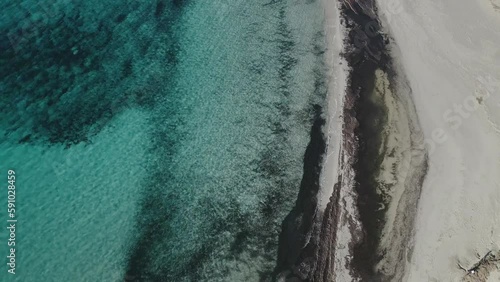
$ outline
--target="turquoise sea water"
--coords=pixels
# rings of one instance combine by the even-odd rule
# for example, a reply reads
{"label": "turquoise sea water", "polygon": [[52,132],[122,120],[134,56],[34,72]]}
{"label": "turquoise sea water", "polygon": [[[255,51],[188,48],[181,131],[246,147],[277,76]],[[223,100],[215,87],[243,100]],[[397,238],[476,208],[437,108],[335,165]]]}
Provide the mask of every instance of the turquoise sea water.
{"label": "turquoise sea water", "polygon": [[[8,274],[6,263],[0,269],[0,281],[268,281],[276,263],[278,237],[283,219],[294,205],[302,175],[303,158],[314,114],[314,105],[323,105],[326,93],[322,52],[324,47],[322,10],[319,1],[155,1],[144,3],[133,1],[79,1],[52,0],[44,2],[0,2],[0,92],[0,173],[7,177],[7,169],[15,169],[17,177],[17,267],[15,276]],[[0,257],[8,256],[7,233],[4,228],[0,234]],[[6,208],[0,208],[0,222],[7,220]],[[1,204],[7,207],[6,181]]]}

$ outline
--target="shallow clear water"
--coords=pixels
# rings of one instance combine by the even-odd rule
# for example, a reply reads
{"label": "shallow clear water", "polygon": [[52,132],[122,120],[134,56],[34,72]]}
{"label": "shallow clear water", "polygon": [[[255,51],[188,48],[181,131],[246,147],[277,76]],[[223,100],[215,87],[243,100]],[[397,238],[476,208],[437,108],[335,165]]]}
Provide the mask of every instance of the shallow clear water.
{"label": "shallow clear water", "polygon": [[[283,219],[294,205],[302,175],[303,156],[309,137],[314,105],[322,105],[325,94],[323,57],[322,12],[319,2],[311,1],[184,1],[140,3],[125,0],[121,3],[104,1],[73,2],[53,0],[39,7],[27,1],[15,5],[0,2],[2,36],[0,62],[1,115],[0,126],[0,174],[13,167],[18,175],[18,267],[15,281],[198,281],[256,281],[268,279],[275,265],[278,237]],[[0,252],[7,255],[7,246],[0,243]],[[8,277],[6,270],[0,270],[0,278]]]}

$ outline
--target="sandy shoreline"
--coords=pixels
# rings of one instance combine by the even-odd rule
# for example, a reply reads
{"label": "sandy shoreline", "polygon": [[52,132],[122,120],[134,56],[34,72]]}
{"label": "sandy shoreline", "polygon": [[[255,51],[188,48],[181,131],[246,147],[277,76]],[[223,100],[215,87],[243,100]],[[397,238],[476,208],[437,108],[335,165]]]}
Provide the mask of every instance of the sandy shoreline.
{"label": "sandy shoreline", "polygon": [[[382,68],[387,68],[382,49],[378,50],[378,39],[373,35],[361,33],[368,37],[368,45],[359,50],[357,34],[349,40],[352,50],[348,52],[338,38],[352,33],[345,26],[340,24],[340,9],[332,1],[324,3],[328,14],[326,17],[327,37],[337,39],[329,44],[332,57],[336,54],[348,54],[350,68],[335,68],[329,96],[337,107],[330,107],[330,117],[327,135],[329,141],[327,155],[322,175],[322,189],[319,195],[320,203],[328,201],[336,207],[335,233],[336,247],[334,254],[335,263],[334,270],[336,276],[334,281],[355,281],[361,278],[368,279],[377,275],[381,279],[401,280],[405,274],[406,258],[411,251],[411,244],[415,212],[420,194],[421,183],[426,170],[426,157],[424,147],[417,143],[419,127],[411,96],[411,92],[396,60],[387,62],[390,74],[380,69],[376,70],[370,60]],[[356,20],[362,29],[371,24],[370,18],[374,17],[375,13],[369,9],[369,5],[360,7],[355,4],[351,6],[367,13],[366,19],[360,18]],[[381,119],[378,126],[383,131],[378,133],[370,128],[372,118]],[[367,63],[360,63],[357,52],[365,52]],[[375,85],[371,86],[362,80],[373,77]],[[375,141],[370,138],[381,138],[368,148],[365,144]],[[333,178],[338,180],[334,192],[332,182]],[[357,29],[357,24],[349,23],[351,29]],[[382,259],[378,259],[376,253],[383,254]],[[378,163],[379,168],[368,168]],[[370,117],[367,111],[375,111]],[[339,108],[343,112],[339,119]],[[361,147],[357,144],[361,136]],[[338,101],[344,102],[338,108]],[[337,129],[340,123],[343,130]],[[374,157],[381,159],[376,163]],[[346,82],[339,84],[339,79]],[[374,222],[381,220],[383,224]],[[377,216],[369,215],[376,212]],[[326,213],[331,212],[327,207]]]}
{"label": "sandy shoreline", "polygon": [[[326,60],[330,69],[327,120],[323,130],[327,140],[316,209],[310,228],[303,233],[307,238],[293,272],[304,281],[498,281],[500,265],[500,178],[496,176],[500,168],[500,113],[497,109],[500,99],[494,95],[500,88],[500,33],[488,27],[499,23],[496,8],[486,0],[479,5],[468,3],[466,7],[446,3],[376,0],[373,8],[366,0],[359,5],[354,1],[344,8],[341,1],[324,0],[327,47]],[[382,37],[367,28],[374,23],[381,23]]]}

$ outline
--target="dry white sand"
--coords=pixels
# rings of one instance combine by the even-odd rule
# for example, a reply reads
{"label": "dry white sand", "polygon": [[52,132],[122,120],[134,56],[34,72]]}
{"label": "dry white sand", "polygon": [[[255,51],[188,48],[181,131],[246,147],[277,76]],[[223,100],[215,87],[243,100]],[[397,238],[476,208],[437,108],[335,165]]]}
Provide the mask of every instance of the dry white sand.
{"label": "dry white sand", "polygon": [[[417,215],[414,242],[414,251],[406,268],[405,281],[461,281],[465,273],[456,266],[459,261],[467,269],[478,261],[476,253],[482,256],[490,250],[498,250],[500,246],[500,51],[500,11],[494,6],[499,0],[466,1],[450,0],[434,1],[430,0],[410,1],[377,0],[383,20],[399,49],[401,63],[412,89],[414,102],[429,151],[429,170],[424,184]],[[494,276],[498,273],[492,273],[488,281],[496,281]]]}
{"label": "dry white sand", "polygon": [[500,271],[497,269],[496,271],[491,273],[490,276],[489,276],[487,281],[490,282],[496,282],[500,281]]}

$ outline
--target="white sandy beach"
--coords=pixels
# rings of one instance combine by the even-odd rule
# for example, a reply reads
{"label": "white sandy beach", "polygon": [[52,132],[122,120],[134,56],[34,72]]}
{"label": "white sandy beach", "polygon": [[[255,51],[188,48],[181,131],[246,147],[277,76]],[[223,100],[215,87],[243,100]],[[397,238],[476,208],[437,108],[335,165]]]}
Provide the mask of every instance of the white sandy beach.
{"label": "white sandy beach", "polygon": [[[391,52],[400,80],[395,87],[400,91],[408,83],[412,102],[398,94],[401,102],[386,100],[386,104],[399,104],[392,109],[393,114],[387,148],[394,147],[399,160],[386,158],[382,166],[388,168],[400,162],[397,174],[388,173],[391,169],[382,169],[379,182],[387,182],[395,188],[387,214],[387,222],[381,240],[381,248],[387,253],[376,270],[395,275],[393,281],[421,282],[426,281],[500,281],[500,264],[496,261],[468,273],[490,250],[498,259],[500,244],[500,96],[500,0],[464,1],[414,1],[376,0],[383,28],[392,39]],[[322,190],[319,196],[321,210],[328,203],[339,174],[346,178],[351,176],[349,171],[343,171],[340,163],[346,161],[342,146],[341,133],[343,99],[341,94],[346,90],[347,65],[339,56],[345,31],[340,23],[337,1],[324,0],[326,19],[326,34],[329,48],[327,57],[332,69],[329,94],[328,151],[322,176]],[[354,240],[348,228],[349,221],[356,221],[355,197],[346,185],[340,193],[342,220],[337,227],[337,245],[335,263],[336,281],[355,281],[346,267],[350,259],[348,244]],[[416,182],[409,165],[408,145],[410,128],[413,135],[423,136],[416,145],[413,138],[412,151],[426,145],[429,165],[419,200],[415,190],[407,190],[405,182]],[[407,220],[408,211],[414,213],[411,204],[419,202],[415,218]],[[418,118],[413,115],[413,102]],[[401,257],[401,246],[405,255]]]}
{"label": "white sandy beach", "polygon": [[498,267],[491,267],[483,277],[468,275],[458,267],[458,263],[468,270],[489,251],[497,252],[500,247],[500,96],[500,12],[493,0],[471,1],[406,1],[378,0],[379,14],[395,44],[393,54],[401,54],[395,59],[401,62],[413,93],[412,95],[429,152],[429,168],[421,194],[415,227],[414,252],[408,259],[404,281],[498,281]]}

